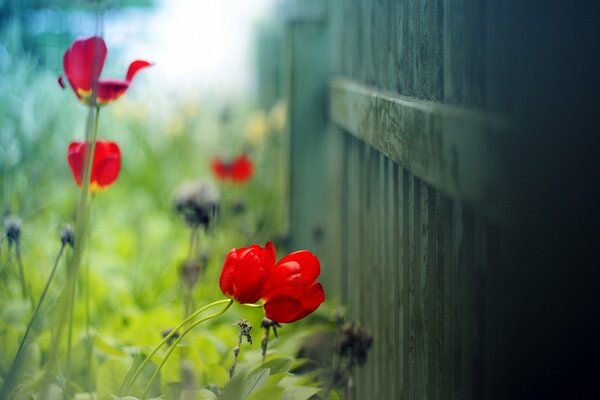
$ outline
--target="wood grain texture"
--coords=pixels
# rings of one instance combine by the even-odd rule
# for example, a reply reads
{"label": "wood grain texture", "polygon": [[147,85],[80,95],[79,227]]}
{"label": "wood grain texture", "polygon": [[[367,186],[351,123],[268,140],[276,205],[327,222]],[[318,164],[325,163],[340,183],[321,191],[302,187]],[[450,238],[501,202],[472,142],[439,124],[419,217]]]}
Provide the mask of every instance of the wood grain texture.
{"label": "wood grain texture", "polygon": [[[376,337],[366,365],[356,371],[358,399],[463,399],[548,398],[559,393],[566,397],[597,398],[597,358],[587,354],[599,355],[597,312],[597,269],[598,187],[597,86],[591,81],[599,67],[590,42],[600,35],[594,13],[556,1],[545,2],[543,10],[533,3],[516,0],[323,0],[323,13],[314,13],[315,1],[297,0],[298,17],[289,19],[289,26],[302,36],[322,23],[321,35],[304,35],[287,49],[290,108],[293,197],[291,208],[296,217],[290,228],[294,247],[314,249],[327,262],[329,286],[338,289],[352,319],[362,322]],[[310,240],[307,221],[322,217],[328,228],[321,244]],[[313,202],[318,187],[325,188],[327,200]],[[305,88],[322,84],[318,99]],[[327,176],[325,186],[314,184]]]}
{"label": "wood grain texture", "polygon": [[506,135],[510,125],[500,118],[469,110],[375,90],[360,84],[342,79],[334,79],[330,85],[330,112],[332,121],[372,146],[413,173],[449,196],[459,199],[475,207],[482,213],[498,222],[506,222],[510,211],[507,207],[510,189],[502,168],[503,147],[498,145]]}

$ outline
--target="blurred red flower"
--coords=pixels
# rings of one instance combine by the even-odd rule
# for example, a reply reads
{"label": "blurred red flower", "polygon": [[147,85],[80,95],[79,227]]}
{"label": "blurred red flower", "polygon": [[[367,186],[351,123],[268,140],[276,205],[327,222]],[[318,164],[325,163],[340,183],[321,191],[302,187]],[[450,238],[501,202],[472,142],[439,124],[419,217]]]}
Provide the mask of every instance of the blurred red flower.
{"label": "blurred red flower", "polygon": [[[90,181],[89,190],[94,193],[103,190],[116,181],[119,174],[121,157],[119,146],[114,142],[101,140],[97,140],[94,152]],[[68,153],[68,162],[77,185],[81,187],[85,168],[86,153],[89,143],[85,142],[73,142],[69,144]]]}
{"label": "blurred red flower", "polygon": [[268,242],[264,248],[259,245],[254,244],[248,248],[232,249],[227,255],[222,268],[219,282],[222,292],[227,296],[241,303],[256,303],[261,297],[262,286],[271,266],[275,264],[275,249],[272,243]]}
{"label": "blurred red flower", "polygon": [[326,298],[321,284],[316,281],[320,273],[320,263],[317,257],[309,251],[302,250],[290,254],[281,259],[278,263],[270,268],[269,275],[263,286],[261,298],[266,301],[263,307],[267,318],[280,323],[290,323],[303,318],[315,311]]}
{"label": "blurred red flower", "polygon": [[309,251],[304,250],[295,252],[286,256],[276,263],[275,247],[268,241],[264,248],[258,245],[253,245],[248,248],[232,249],[226,257],[222,270],[220,280],[221,289],[225,295],[234,299],[241,303],[253,303],[261,299],[265,300],[263,305],[266,317],[274,321],[282,323],[290,323],[303,318],[315,311],[326,298],[321,284],[316,281],[320,273],[320,263],[317,257]]}
{"label": "blurred red flower", "polygon": [[[94,105],[102,105],[117,99],[127,91],[132,80],[139,70],[152,65],[148,61],[138,60],[131,63],[124,80],[116,79],[100,79],[107,52],[106,44],[102,38],[94,36],[86,39],[77,39],[65,53],[63,59],[63,66],[66,77],[78,98],[85,104]],[[65,85],[60,76],[59,83],[65,89]],[[93,98],[93,89],[96,89],[96,102]]]}
{"label": "blurred red flower", "polygon": [[212,170],[217,178],[224,181],[230,180],[236,183],[243,183],[247,181],[251,178],[253,171],[253,162],[246,154],[242,154],[230,162],[226,162],[219,158],[215,158],[212,162]]}

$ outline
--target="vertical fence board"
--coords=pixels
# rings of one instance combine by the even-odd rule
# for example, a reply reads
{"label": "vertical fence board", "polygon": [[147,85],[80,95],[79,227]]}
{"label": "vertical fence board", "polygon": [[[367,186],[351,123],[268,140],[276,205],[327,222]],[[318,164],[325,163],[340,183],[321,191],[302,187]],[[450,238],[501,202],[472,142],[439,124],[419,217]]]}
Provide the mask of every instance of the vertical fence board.
{"label": "vertical fence board", "polygon": [[[490,257],[486,243],[487,227],[478,216],[461,201],[461,192],[449,197],[420,179],[408,166],[398,165],[377,150],[344,130],[338,120],[317,126],[306,122],[314,115],[321,116],[326,106],[308,92],[308,87],[323,77],[323,69],[315,66],[321,57],[330,63],[329,73],[384,92],[461,106],[485,108],[485,62],[472,60],[484,54],[485,4],[474,0],[330,0],[330,17],[324,25],[314,20],[298,21],[292,26],[295,34],[293,56],[293,83],[290,109],[291,133],[292,243],[314,246],[309,237],[310,224],[319,216],[327,222],[325,243],[319,247],[328,263],[339,269],[326,279],[334,281],[329,287],[340,294],[348,309],[348,317],[363,324],[375,337],[365,367],[355,369],[356,394],[358,399],[474,399],[483,397],[484,391],[483,327],[487,299],[483,297],[484,272]],[[411,130],[410,120],[399,118],[386,125],[398,130]],[[375,105],[371,119],[387,119],[390,114]],[[327,201],[307,200],[319,190],[327,194]],[[329,184],[318,188],[310,179],[318,181],[325,175]],[[436,129],[433,123],[422,128],[428,131]],[[307,74],[313,74],[305,84],[302,79]],[[300,195],[299,187],[311,188]],[[333,49],[330,58],[325,51],[329,48]],[[449,124],[441,118],[436,124]],[[327,159],[327,163],[320,163],[317,158]],[[301,154],[310,152],[315,158]]]}

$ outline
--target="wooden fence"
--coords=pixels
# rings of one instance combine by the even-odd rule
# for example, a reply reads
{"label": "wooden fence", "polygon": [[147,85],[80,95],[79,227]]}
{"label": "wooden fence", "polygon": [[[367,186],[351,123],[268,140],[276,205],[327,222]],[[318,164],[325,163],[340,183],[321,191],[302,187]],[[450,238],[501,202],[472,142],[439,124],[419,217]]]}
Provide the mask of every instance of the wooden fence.
{"label": "wooden fence", "polygon": [[[581,84],[579,76],[558,79],[566,66],[577,65],[584,71],[594,71],[586,58],[571,58],[572,64],[554,59],[548,48],[551,44],[561,57],[577,53],[562,36],[545,30],[546,23],[557,22],[570,37],[584,39],[599,29],[590,20],[572,21],[560,6],[551,3],[534,23],[528,17],[540,11],[526,2],[491,0],[301,0],[284,2],[284,90],[289,110],[290,225],[293,248],[308,248],[321,256],[327,293],[340,296],[348,306],[349,317],[364,324],[375,336],[366,366],[357,372],[358,399],[446,399],[545,398],[560,394],[596,394],[598,368],[589,356],[597,353],[597,270],[589,270],[591,235],[597,221],[586,211],[597,209],[597,186],[575,185],[573,178],[598,181],[590,145],[597,149],[597,139],[589,140],[591,106],[577,106],[582,119],[563,118],[561,113],[575,111],[574,98],[587,98],[569,84]],[[574,141],[565,141],[560,123],[570,121]],[[560,110],[555,103],[561,95],[564,102]],[[557,93],[546,87],[551,81]]]}

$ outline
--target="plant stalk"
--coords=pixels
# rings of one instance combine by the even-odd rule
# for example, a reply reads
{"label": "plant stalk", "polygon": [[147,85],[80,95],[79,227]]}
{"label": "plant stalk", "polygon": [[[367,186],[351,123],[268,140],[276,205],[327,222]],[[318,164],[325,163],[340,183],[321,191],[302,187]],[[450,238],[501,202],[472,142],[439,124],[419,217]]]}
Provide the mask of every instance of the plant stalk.
{"label": "plant stalk", "polygon": [[49,276],[46,282],[27,326],[24,334],[19,344],[18,350],[12,363],[9,372],[6,377],[5,383],[0,394],[0,399],[8,398],[12,389],[12,385],[15,379],[22,360],[22,357],[25,350],[28,338],[35,321],[36,321],[39,311],[48,291],[50,285],[52,281],[65,248],[65,244],[62,243]]}
{"label": "plant stalk", "polygon": [[227,303],[229,303],[228,308],[233,301],[229,299],[222,300],[216,301],[207,305],[192,313],[189,317],[184,320],[167,335],[163,339],[153,350],[142,362],[138,367],[130,379],[125,378],[118,391],[118,395],[121,395],[126,385],[131,386],[135,381],[145,366],[164,344],[166,344],[177,332],[180,329],[189,323],[193,319],[203,312],[212,307]]}
{"label": "plant stalk", "polygon": [[144,392],[142,393],[141,400],[144,400],[147,394],[150,389],[152,384],[158,375],[160,371],[181,340],[195,327],[201,323],[206,321],[217,317],[223,314],[230,308],[233,303],[233,300],[229,300],[228,304],[222,310],[218,312],[202,318],[198,320],[191,324],[188,328],[184,330],[178,338],[173,342],[165,356],[157,368],[154,372],[146,386]]}

